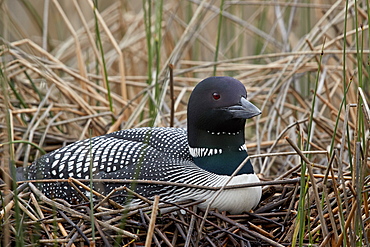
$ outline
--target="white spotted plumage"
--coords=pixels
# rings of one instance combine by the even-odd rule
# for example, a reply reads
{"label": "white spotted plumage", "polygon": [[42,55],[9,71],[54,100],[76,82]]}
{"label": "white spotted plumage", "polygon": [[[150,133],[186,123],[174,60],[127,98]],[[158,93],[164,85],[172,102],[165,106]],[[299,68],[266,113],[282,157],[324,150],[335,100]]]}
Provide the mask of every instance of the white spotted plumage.
{"label": "white spotted plumage", "polygon": [[[143,154],[145,159],[141,167],[141,173],[138,178],[143,179],[175,182],[189,184],[219,187],[225,184],[229,176],[213,174],[197,167],[192,161],[191,152],[188,148],[186,130],[175,128],[139,128],[130,130],[119,131],[115,133],[77,142],[46,155],[38,161],[38,171],[34,165],[30,171],[30,179],[36,179],[38,174],[43,178],[65,178],[72,177],[90,179],[90,155],[93,154],[93,164],[92,171],[94,178],[109,179],[134,179],[136,162]],[[149,197],[159,193],[162,200],[173,202],[190,199],[197,200],[207,199],[200,206],[204,208],[214,195],[215,191],[190,188],[186,187],[158,186],[140,184],[137,192]],[[252,200],[249,195],[257,193],[261,190],[257,187],[223,191],[211,206],[234,213],[248,210],[256,206],[259,200]],[[70,186],[57,186],[51,183],[42,183],[41,188],[46,195],[61,197],[67,200],[77,199],[77,195]],[[255,174],[246,174],[234,177],[230,184],[246,183],[259,181]],[[106,194],[115,188],[124,184],[105,183],[104,186],[96,186],[96,190],[101,193]],[[119,202],[125,202],[125,197],[121,194],[113,198]],[[209,150],[194,151],[199,155],[206,153],[212,154]],[[225,203],[224,200],[234,200],[234,204]],[[213,153],[221,153],[223,150],[214,150]],[[52,166],[49,165],[49,159],[53,160]],[[122,155],[116,154],[119,149]],[[160,133],[160,139],[156,133]],[[89,146],[91,141],[93,145]]]}

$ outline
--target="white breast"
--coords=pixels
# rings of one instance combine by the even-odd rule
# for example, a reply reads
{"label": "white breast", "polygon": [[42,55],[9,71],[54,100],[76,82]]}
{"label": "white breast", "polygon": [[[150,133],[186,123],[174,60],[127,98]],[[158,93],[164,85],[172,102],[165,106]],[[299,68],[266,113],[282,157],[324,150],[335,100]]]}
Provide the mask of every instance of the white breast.
{"label": "white breast", "polygon": [[[248,211],[257,206],[261,198],[262,193],[262,189],[259,185],[255,187],[250,187],[234,189],[223,190],[216,198],[212,203],[211,208],[216,208],[221,211],[227,211],[233,214],[237,214]],[[227,185],[234,185],[252,183],[260,182],[260,181],[256,174],[243,174],[234,177]],[[217,192],[217,191],[206,190],[202,190],[199,194],[192,195],[193,199],[200,200],[204,199],[207,200],[199,205],[202,208],[206,208],[213,199]],[[220,175],[216,175],[211,178],[212,182],[207,184],[214,187],[223,186],[228,180],[231,176]]]}

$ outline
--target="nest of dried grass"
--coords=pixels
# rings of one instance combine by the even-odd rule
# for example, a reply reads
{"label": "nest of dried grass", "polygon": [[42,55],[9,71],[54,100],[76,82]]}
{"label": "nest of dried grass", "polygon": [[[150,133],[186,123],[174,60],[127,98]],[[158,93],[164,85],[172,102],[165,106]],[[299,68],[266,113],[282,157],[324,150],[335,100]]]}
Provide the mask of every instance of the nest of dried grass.
{"label": "nest of dried grass", "polygon": [[[292,171],[287,174],[283,174],[290,179],[278,180],[271,182],[261,182],[265,187],[262,200],[258,207],[253,212],[240,215],[230,215],[225,212],[209,211],[196,207],[200,202],[184,202],[177,204],[162,202],[159,197],[152,201],[139,195],[134,195],[143,201],[141,206],[127,206],[109,202],[109,198],[99,195],[105,199],[94,202],[94,210],[92,214],[89,200],[84,204],[72,205],[61,199],[52,200],[43,195],[32,182],[27,182],[18,187],[17,208],[12,193],[6,199],[7,203],[1,212],[0,217],[7,215],[9,224],[16,228],[16,215],[21,215],[23,228],[26,234],[22,237],[26,246],[36,243],[43,245],[57,245],[76,246],[79,242],[92,246],[142,246],[151,241],[157,246],[279,246],[291,245],[294,240],[294,232],[299,230],[300,223],[298,219],[300,190],[300,178]],[[317,246],[339,246],[345,241],[348,245],[356,238],[354,227],[363,227],[364,233],[369,234],[369,214],[368,201],[358,197],[352,179],[346,175],[334,176],[338,171],[332,168],[326,175],[313,174],[311,168],[309,174],[311,181],[305,206],[309,224],[309,231],[305,233],[307,240],[302,244],[316,243]],[[370,179],[364,180],[364,188],[369,189]],[[11,235],[11,241],[17,242],[17,236]],[[342,232],[342,223],[348,231]],[[80,184],[76,179],[69,182]]]}
{"label": "nest of dried grass", "polygon": [[[90,243],[95,239],[95,245],[143,245],[149,239],[158,246],[163,245],[190,246],[301,245],[334,246],[369,245],[369,181],[367,177],[369,164],[369,113],[368,16],[367,3],[351,1],[330,4],[296,3],[260,3],[250,6],[243,2],[228,2],[223,8],[221,25],[217,25],[221,6],[195,1],[170,1],[162,6],[162,21],[155,27],[159,12],[148,12],[149,8],[115,1],[93,11],[90,2],[76,2],[66,4],[52,1],[50,8],[53,14],[44,22],[61,24],[50,28],[30,28],[38,13],[19,15],[10,4],[1,9],[2,23],[6,32],[0,40],[1,73],[0,118],[0,145],[1,177],[5,182],[1,187],[2,203],[0,207],[1,235],[4,245],[23,239],[22,245],[40,244],[44,245]],[[91,214],[88,205],[70,205],[63,200],[53,201],[45,197],[30,183],[24,183],[17,188],[19,196],[14,198],[11,170],[12,165],[26,166],[42,154],[72,142],[120,129],[151,125],[184,127],[186,120],[186,102],[192,87],[202,78],[212,75],[215,69],[218,75],[231,75],[246,84],[249,99],[262,108],[262,115],[249,122],[246,129],[247,146],[256,170],[264,181],[274,184],[264,186],[264,198],[253,214],[231,215],[210,210],[207,214],[196,206],[197,201],[176,206],[186,212],[174,214],[166,213],[157,215],[154,201],[143,198],[143,208],[124,208],[119,205],[95,202],[96,210]],[[156,37],[160,37],[160,52],[155,56]],[[170,79],[169,65],[173,65],[173,85]],[[218,32],[223,29],[219,44],[215,43]],[[26,13],[32,12],[32,5],[28,5]],[[175,205],[160,204],[161,208]]]}

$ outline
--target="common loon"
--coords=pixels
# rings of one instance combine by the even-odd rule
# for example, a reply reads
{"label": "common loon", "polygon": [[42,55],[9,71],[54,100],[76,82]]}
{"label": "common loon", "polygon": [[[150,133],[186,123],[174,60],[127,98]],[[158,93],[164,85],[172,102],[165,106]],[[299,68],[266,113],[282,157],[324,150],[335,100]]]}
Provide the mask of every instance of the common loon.
{"label": "common loon", "polygon": [[[209,77],[196,85],[189,99],[187,114],[187,130],[182,128],[148,127],[128,129],[76,142],[47,154],[37,160],[25,171],[18,169],[29,179],[66,179],[70,177],[78,179],[89,179],[91,171],[94,179],[132,179],[164,181],[206,186],[223,186],[228,180],[234,171],[248,155],[245,147],[244,130],[246,120],[260,114],[260,110],[247,100],[247,92],[242,82],[230,77]],[[139,183],[135,185],[135,192],[151,199],[154,195],[159,195],[162,200],[172,202],[177,202],[185,200],[206,200],[198,206],[206,208],[217,191],[190,187],[144,183]],[[236,214],[248,211],[257,205],[261,197],[261,186],[226,190],[222,191],[212,204],[212,208]],[[66,182],[55,182],[51,183],[38,183],[39,188],[49,197],[63,198],[68,201],[76,200],[79,196],[75,189]],[[228,185],[242,184],[260,182],[249,160]],[[94,184],[94,190],[104,195],[124,184],[104,182]],[[125,202],[126,197],[122,194],[110,198],[120,203]]]}

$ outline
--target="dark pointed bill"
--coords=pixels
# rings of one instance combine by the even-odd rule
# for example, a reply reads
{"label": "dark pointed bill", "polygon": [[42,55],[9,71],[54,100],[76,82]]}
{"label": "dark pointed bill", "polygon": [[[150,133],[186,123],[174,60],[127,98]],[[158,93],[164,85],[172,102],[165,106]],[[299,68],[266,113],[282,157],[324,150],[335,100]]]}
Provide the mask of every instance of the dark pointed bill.
{"label": "dark pointed bill", "polygon": [[231,113],[234,119],[235,118],[248,119],[256,116],[260,114],[262,114],[261,113],[260,109],[243,97],[242,97],[240,101],[240,104],[227,107],[223,108],[224,109]]}

